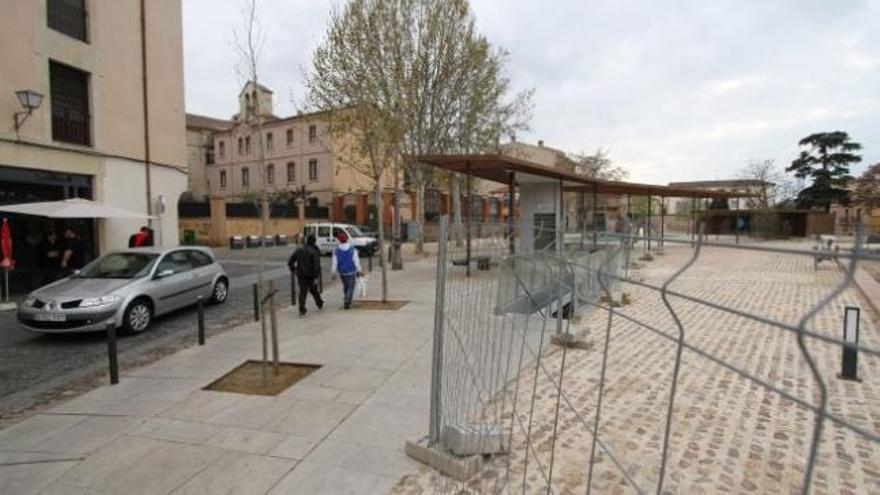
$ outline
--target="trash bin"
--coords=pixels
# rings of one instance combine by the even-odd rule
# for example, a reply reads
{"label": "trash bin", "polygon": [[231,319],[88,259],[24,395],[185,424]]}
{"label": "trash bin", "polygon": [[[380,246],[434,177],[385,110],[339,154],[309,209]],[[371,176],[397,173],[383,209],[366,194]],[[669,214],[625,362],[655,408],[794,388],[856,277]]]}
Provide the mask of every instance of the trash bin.
{"label": "trash bin", "polygon": [[183,245],[196,245],[196,232],[193,230],[184,230],[183,241]]}

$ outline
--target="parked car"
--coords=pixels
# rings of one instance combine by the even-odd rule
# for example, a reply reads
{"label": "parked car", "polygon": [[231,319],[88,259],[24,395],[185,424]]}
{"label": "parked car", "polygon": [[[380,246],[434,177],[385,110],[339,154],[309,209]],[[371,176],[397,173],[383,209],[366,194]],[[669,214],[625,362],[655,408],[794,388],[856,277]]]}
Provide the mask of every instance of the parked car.
{"label": "parked car", "polygon": [[144,332],[150,325],[153,318],[179,308],[195,304],[200,296],[210,303],[221,304],[227,299],[230,280],[223,267],[216,260],[210,249],[198,247],[179,247],[175,248],[134,248],[104,255],[67,277],[33,291],[24,300],[18,310],[18,321],[24,329],[36,332],[53,333],[67,333],[103,330],[109,321],[131,333]]}
{"label": "parked car", "polygon": [[330,254],[338,243],[336,237],[341,232],[345,232],[349,238],[351,243],[358,251],[361,256],[372,256],[378,248],[378,243],[376,238],[365,235],[357,226],[349,224],[337,223],[331,223],[317,223],[305,225],[303,229],[303,239],[312,234],[316,237],[317,245],[321,252],[325,254]]}

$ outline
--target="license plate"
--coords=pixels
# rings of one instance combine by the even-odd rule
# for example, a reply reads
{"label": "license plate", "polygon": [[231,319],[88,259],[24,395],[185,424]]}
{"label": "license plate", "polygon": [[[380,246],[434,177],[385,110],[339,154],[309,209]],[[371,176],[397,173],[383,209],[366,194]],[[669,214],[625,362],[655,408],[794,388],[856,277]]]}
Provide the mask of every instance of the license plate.
{"label": "license plate", "polygon": [[52,322],[62,322],[66,321],[66,315],[62,313],[39,313],[35,315],[35,321]]}

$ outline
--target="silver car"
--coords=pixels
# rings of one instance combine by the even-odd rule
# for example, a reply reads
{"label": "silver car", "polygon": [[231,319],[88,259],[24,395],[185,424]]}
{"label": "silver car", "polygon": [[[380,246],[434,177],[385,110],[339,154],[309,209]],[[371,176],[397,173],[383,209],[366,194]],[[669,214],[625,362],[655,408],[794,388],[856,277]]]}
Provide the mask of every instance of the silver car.
{"label": "silver car", "polygon": [[64,333],[103,330],[109,321],[131,333],[139,333],[147,329],[154,317],[197,302],[199,296],[215,304],[223,303],[228,296],[229,280],[225,271],[209,249],[197,247],[179,247],[175,248],[137,248],[111,253],[97,259],[72,275],[42,287],[29,294],[18,309],[18,321],[26,330],[48,333]]}

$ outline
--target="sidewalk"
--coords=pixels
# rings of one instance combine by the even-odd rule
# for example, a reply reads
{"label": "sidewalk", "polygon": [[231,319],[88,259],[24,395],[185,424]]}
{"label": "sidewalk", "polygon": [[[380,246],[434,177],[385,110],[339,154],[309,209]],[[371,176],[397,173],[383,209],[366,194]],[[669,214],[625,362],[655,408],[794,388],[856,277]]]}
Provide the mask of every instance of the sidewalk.
{"label": "sidewalk", "polygon": [[[413,302],[399,311],[342,311],[338,286],[328,288],[326,309],[301,320],[289,305],[279,312],[281,361],[323,365],[320,369],[275,398],[206,391],[200,389],[248,359],[261,358],[259,323],[249,323],[209,340],[206,346],[186,349],[151,365],[124,373],[116,386],[104,386],[0,432],[0,494],[266,494],[370,494],[386,492],[403,475],[420,468],[402,452],[405,440],[427,432],[429,371],[435,263],[429,259],[408,263],[405,272],[390,272],[390,299],[407,299]],[[380,274],[373,272],[369,298],[379,298]]]}

